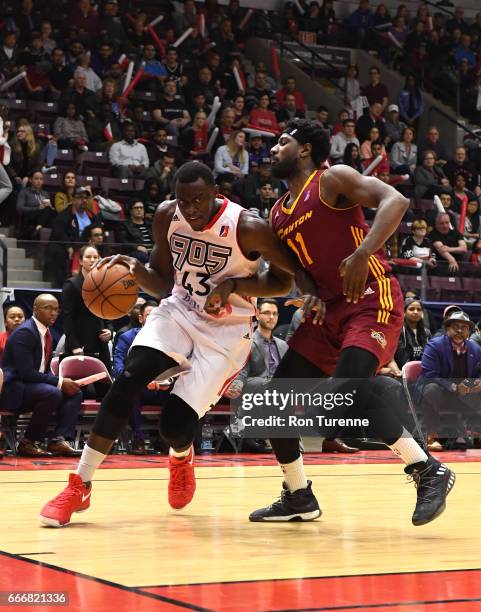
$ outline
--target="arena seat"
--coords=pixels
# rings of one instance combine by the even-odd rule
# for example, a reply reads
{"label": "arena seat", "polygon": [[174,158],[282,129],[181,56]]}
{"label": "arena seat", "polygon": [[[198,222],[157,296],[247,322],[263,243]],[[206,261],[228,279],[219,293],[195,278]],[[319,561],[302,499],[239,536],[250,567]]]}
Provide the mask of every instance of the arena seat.
{"label": "arena seat", "polygon": [[34,121],[38,123],[53,123],[58,116],[58,105],[53,102],[46,102],[30,101],[29,99],[27,107]]}
{"label": "arena seat", "polygon": [[133,179],[125,179],[105,177],[100,177],[100,183],[101,187],[106,191],[109,197],[115,198],[115,196],[122,196],[126,197],[133,196],[137,193],[136,185],[136,181]]}
{"label": "arena seat", "polygon": [[481,303],[481,278],[470,278],[464,277],[462,280],[462,285],[464,289],[465,293],[469,294],[472,302]]}
{"label": "arena seat", "polygon": [[87,175],[83,176],[78,174],[76,177],[76,182],[77,186],[91,186],[92,190],[100,188],[100,181],[98,176],[92,175]]}
{"label": "arena seat", "polygon": [[46,191],[53,192],[59,191],[63,185],[63,178],[61,174],[57,173],[53,173],[51,174],[45,174],[43,178],[43,187]]}
{"label": "arena seat", "polygon": [[0,99],[0,104],[6,106],[9,110],[9,117],[12,121],[27,114],[27,101],[22,99],[5,99]]}
{"label": "arena seat", "polygon": [[57,154],[54,161],[54,165],[60,170],[68,171],[69,170],[73,170],[75,165],[75,155],[73,150],[65,149],[58,149]]}
{"label": "arena seat", "polygon": [[431,276],[429,279],[429,287],[427,290],[428,299],[431,299],[457,303],[465,301],[465,290],[463,289],[462,282],[460,277],[445,277]]}
{"label": "arena seat", "polygon": [[108,156],[108,154],[104,152],[95,152],[87,151],[80,154],[77,159],[78,169],[79,174],[85,175],[106,176],[110,176],[110,166]]}

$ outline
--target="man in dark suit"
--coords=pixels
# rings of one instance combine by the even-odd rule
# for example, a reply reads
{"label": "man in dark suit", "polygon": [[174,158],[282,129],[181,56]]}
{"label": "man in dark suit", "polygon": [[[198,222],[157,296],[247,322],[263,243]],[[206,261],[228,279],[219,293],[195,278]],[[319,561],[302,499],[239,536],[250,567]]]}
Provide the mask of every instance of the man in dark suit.
{"label": "man in dark suit", "polygon": [[[32,412],[32,417],[23,437],[18,444],[18,454],[23,456],[38,457],[57,455],[70,456],[79,454],[66,440],[74,438],[75,430],[82,399],[80,388],[72,379],[55,377],[49,370],[50,361],[52,353],[52,339],[49,328],[56,322],[59,306],[55,297],[50,294],[40,294],[34,301],[33,316],[15,330],[8,339],[3,357],[4,385],[0,404],[3,410],[8,410],[19,414]],[[46,437],[48,424],[55,413],[57,420],[55,430],[50,438],[46,452],[38,445]]]}
{"label": "man in dark suit", "polygon": [[422,373],[416,384],[415,397],[422,400],[423,414],[428,437],[429,450],[443,450],[437,438],[440,422],[439,412],[443,410],[455,411],[462,414],[481,409],[481,347],[475,342],[468,339],[474,327],[467,314],[460,310],[453,310],[449,316],[444,320],[445,334],[431,340],[425,347],[422,358]]}

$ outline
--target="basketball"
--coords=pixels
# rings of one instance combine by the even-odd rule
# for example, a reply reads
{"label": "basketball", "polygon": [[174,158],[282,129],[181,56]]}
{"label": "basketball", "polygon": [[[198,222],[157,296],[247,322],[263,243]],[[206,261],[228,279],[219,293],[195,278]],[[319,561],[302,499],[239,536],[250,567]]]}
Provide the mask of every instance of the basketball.
{"label": "basketball", "polygon": [[92,313],[101,318],[109,320],[117,319],[126,315],[135,304],[138,294],[138,284],[127,267],[121,264],[117,264],[109,268],[105,264],[102,268],[94,267],[85,278],[82,289],[82,296],[85,304]]}

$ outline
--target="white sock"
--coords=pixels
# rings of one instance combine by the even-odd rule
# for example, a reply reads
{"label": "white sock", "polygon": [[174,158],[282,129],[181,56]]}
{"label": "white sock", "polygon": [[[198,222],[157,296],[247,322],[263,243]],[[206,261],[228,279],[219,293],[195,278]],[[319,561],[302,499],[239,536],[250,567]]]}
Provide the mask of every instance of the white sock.
{"label": "white sock", "polygon": [[401,437],[393,444],[388,446],[392,449],[394,453],[402,458],[406,465],[409,465],[420,462],[426,462],[429,457],[404,427]]}
{"label": "white sock", "polygon": [[90,482],[96,470],[105,459],[106,455],[96,450],[91,448],[86,444],[84,447],[76,472],[82,479],[83,482]]}
{"label": "white sock", "polygon": [[190,446],[187,450],[181,451],[176,451],[172,448],[170,448],[169,453],[169,455],[178,458],[183,458],[187,457],[190,453],[192,446]]}
{"label": "white sock", "polygon": [[279,464],[284,474],[284,480],[288,488],[291,493],[297,490],[307,488],[307,479],[305,474],[302,454],[300,457],[293,462],[286,464]]}

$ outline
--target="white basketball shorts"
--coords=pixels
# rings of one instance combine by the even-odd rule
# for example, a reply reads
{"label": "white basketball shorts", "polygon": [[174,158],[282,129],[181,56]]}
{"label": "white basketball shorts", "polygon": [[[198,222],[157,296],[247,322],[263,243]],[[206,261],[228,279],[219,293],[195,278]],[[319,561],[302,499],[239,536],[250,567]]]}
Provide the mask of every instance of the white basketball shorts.
{"label": "white basketball shorts", "polygon": [[230,382],[244,366],[250,354],[252,342],[252,324],[250,320],[242,320],[238,322],[228,322],[224,319],[207,318],[184,306],[178,298],[172,296],[162,301],[159,306],[151,311],[144,326],[137,335],[132,346],[145,346],[156,349],[168,355],[178,363],[179,367],[160,374],[166,378],[175,374],[181,374],[176,380],[172,393],[180,397],[197,412],[200,418],[218,401]]}

